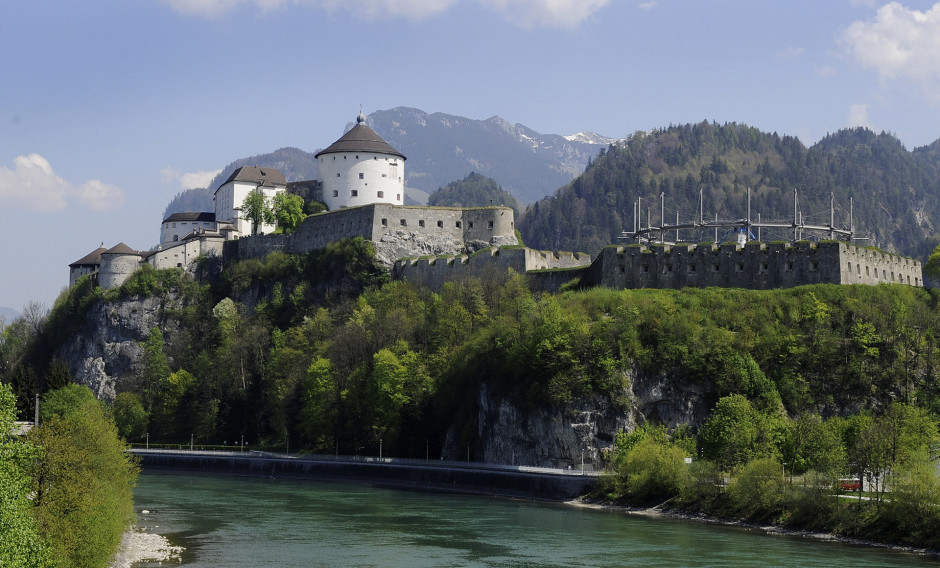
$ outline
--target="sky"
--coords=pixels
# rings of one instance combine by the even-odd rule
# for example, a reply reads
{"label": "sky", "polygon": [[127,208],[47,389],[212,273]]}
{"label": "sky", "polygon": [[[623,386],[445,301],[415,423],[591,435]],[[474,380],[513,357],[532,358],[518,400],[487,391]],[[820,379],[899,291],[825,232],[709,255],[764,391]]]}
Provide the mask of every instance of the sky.
{"label": "sky", "polygon": [[182,189],[205,185],[214,174],[233,160],[292,146],[313,152],[334,142],[361,109],[366,113],[403,106],[483,120],[495,115],[550,135],[589,131],[617,138],[639,131],[706,120],[749,124],[763,131],[797,136],[808,146],[841,128],[862,126],[896,135],[909,150],[940,139],[940,4],[928,1],[824,0],[170,0],[12,0],[0,5],[0,222],[6,235],[0,241],[0,305],[20,310],[31,301],[50,307],[68,283],[68,265],[100,246],[124,244],[141,251],[156,246],[165,205]]}

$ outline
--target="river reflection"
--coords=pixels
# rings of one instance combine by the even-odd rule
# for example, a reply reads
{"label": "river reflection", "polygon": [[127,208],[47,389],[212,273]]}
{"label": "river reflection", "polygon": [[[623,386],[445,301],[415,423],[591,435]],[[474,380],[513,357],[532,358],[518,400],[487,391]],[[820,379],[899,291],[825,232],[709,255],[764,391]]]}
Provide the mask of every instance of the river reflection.
{"label": "river reflection", "polygon": [[[414,492],[336,483],[254,478],[194,476],[160,473],[142,473],[135,494],[136,509],[151,511],[139,517],[139,524],[184,547],[183,567],[269,566],[286,567],[431,567],[450,566],[473,567],[612,567],[635,566],[689,567],[843,567],[938,566],[936,559],[885,550],[764,534],[754,531],[669,519],[655,519],[557,504],[460,495]],[[161,565],[143,562],[141,568]]]}

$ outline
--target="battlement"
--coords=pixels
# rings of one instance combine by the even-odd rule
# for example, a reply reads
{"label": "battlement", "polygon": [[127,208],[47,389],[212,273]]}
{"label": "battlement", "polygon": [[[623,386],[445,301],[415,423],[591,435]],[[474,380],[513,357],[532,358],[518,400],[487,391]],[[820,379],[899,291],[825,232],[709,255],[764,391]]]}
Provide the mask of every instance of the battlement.
{"label": "battlement", "polygon": [[613,288],[670,288],[718,286],[757,289],[785,288],[809,284],[858,284],[901,283],[922,287],[921,263],[915,260],[838,241],[814,243],[802,241],[793,244],[781,242],[771,243],[750,242],[743,246],[735,245],[691,244],[642,246],[638,245],[605,247],[592,267],[589,282]]}
{"label": "battlement", "polygon": [[[414,257],[402,259],[396,262],[393,268],[393,277],[406,280],[438,290],[447,282],[470,277],[482,278],[489,274],[504,274],[510,269],[521,274],[531,274],[539,271],[554,270],[582,270],[591,264],[591,259],[588,255],[580,253],[542,251],[519,246],[505,246],[483,250],[471,255],[446,255],[435,257]],[[569,279],[577,276],[573,272]]]}

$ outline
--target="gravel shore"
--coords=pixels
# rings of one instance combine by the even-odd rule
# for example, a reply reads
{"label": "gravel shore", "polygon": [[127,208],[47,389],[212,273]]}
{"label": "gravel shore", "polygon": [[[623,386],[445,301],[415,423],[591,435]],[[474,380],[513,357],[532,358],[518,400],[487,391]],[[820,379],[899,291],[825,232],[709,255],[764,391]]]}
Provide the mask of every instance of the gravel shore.
{"label": "gravel shore", "polygon": [[164,536],[150,532],[138,526],[133,526],[123,535],[122,542],[114,558],[110,564],[110,568],[131,568],[137,562],[163,562],[170,561],[179,562],[183,547],[172,546]]}

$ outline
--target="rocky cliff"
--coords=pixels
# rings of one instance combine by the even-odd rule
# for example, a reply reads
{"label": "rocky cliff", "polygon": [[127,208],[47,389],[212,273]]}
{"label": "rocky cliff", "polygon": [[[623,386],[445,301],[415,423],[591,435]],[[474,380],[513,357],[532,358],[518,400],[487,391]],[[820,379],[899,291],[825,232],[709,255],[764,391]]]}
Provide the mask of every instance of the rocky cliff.
{"label": "rocky cliff", "polygon": [[70,339],[56,351],[67,363],[74,382],[88,386],[99,398],[110,400],[134,380],[141,357],[141,345],[154,327],[159,327],[165,335],[171,334],[179,328],[179,321],[169,315],[181,303],[176,295],[169,294],[163,297],[129,298],[110,303],[98,302],[89,309],[85,320],[79,332],[71,335]]}
{"label": "rocky cliff", "polygon": [[[708,412],[706,388],[687,384],[665,374],[647,374],[634,369],[630,374],[629,385],[620,395],[620,402],[608,397],[596,396],[573,401],[569,404],[546,407],[532,407],[492,393],[484,383],[478,392],[477,439],[477,461],[544,467],[579,469],[583,465],[588,470],[602,468],[618,434],[631,431],[639,424],[649,421],[663,424],[671,429],[683,424],[699,425]],[[450,431],[445,446],[445,453],[459,459],[466,450],[456,447],[454,431]]]}

